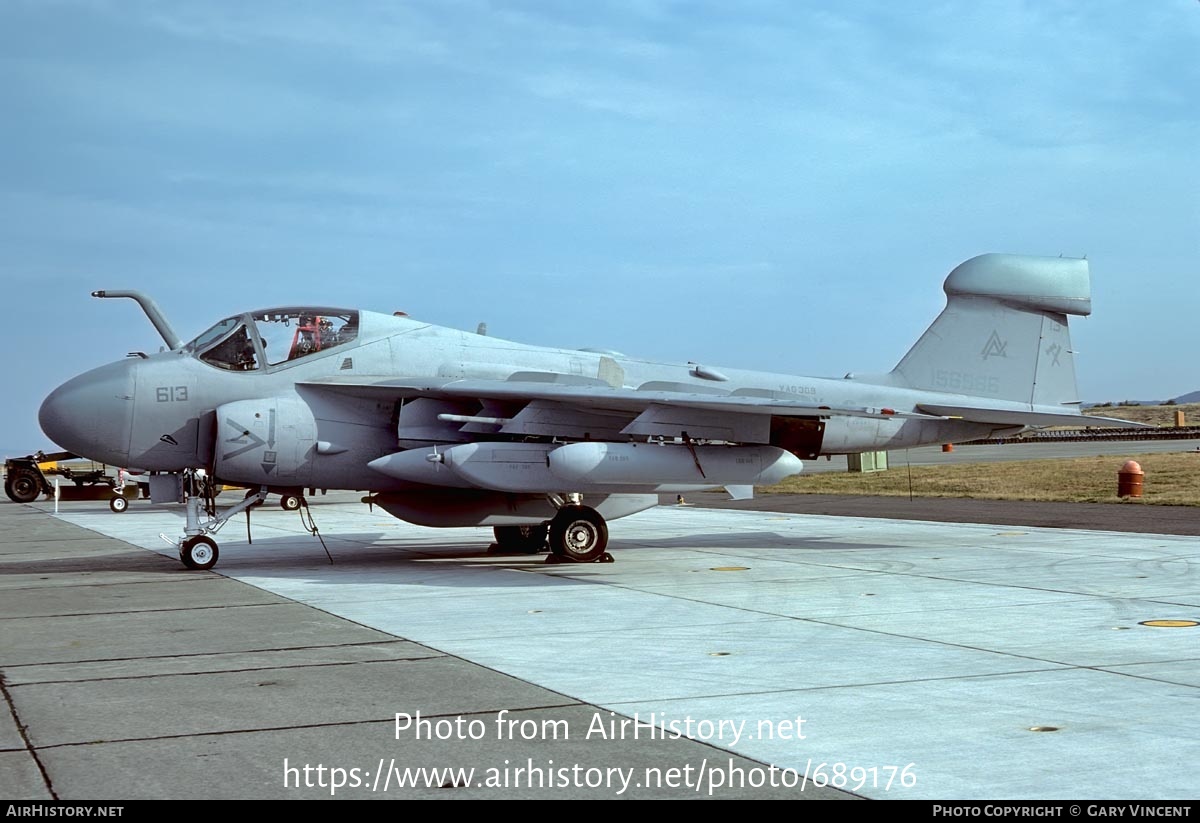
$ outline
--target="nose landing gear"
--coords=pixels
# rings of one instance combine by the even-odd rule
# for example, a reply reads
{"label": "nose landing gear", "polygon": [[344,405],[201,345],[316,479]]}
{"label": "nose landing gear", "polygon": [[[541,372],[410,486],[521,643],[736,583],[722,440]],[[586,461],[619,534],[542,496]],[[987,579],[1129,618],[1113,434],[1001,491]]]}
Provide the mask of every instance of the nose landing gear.
{"label": "nose landing gear", "polygon": [[265,485],[257,491],[251,490],[242,501],[218,513],[212,495],[202,494],[205,478],[199,477],[192,471],[186,471],[183,478],[189,493],[186,502],[186,519],[183,539],[175,540],[164,534],[159,534],[162,539],[179,548],[180,559],[185,567],[195,570],[211,569],[220,557],[217,542],[209,536],[220,530],[228,521],[242,512],[262,504],[268,494],[268,489]]}

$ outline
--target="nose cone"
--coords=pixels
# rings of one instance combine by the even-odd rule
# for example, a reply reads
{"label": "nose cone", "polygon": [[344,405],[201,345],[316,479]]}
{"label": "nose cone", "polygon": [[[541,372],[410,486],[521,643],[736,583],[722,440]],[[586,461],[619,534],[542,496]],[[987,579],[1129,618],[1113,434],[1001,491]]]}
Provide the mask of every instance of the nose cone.
{"label": "nose cone", "polygon": [[92,460],[120,466],[128,463],[132,419],[133,415],[136,360],[126,360],[104,366],[75,377],[53,391],[42,404],[38,415],[41,428],[52,441],[65,449]]}

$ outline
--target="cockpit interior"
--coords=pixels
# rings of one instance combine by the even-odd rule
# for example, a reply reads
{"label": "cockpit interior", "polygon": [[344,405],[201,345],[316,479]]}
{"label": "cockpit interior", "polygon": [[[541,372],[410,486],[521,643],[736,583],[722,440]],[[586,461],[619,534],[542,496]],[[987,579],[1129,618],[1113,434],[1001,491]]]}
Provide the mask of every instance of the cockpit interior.
{"label": "cockpit interior", "polygon": [[229,371],[253,371],[285,365],[305,357],[322,353],[351,341],[358,336],[358,311],[328,308],[300,307],[264,310],[230,317],[219,321],[188,344],[184,349],[212,366]]}

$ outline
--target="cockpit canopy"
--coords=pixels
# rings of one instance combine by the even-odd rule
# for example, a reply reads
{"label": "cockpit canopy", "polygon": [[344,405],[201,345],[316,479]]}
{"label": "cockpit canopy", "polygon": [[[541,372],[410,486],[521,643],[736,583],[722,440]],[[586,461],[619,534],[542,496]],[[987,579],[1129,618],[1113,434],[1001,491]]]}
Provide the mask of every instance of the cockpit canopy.
{"label": "cockpit canopy", "polygon": [[184,347],[185,351],[218,368],[233,371],[252,371],[281,365],[340,346],[356,338],[358,333],[359,316],[357,311],[322,307],[298,307],[263,310],[226,318],[205,331]]}

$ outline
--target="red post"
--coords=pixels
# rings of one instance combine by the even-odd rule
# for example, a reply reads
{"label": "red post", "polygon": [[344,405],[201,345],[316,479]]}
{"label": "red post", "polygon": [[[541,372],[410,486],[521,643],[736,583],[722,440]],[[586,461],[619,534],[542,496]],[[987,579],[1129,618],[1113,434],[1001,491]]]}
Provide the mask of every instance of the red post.
{"label": "red post", "polygon": [[1118,473],[1118,497],[1127,497],[1138,498],[1142,497],[1144,472],[1139,464],[1133,460],[1128,460]]}

